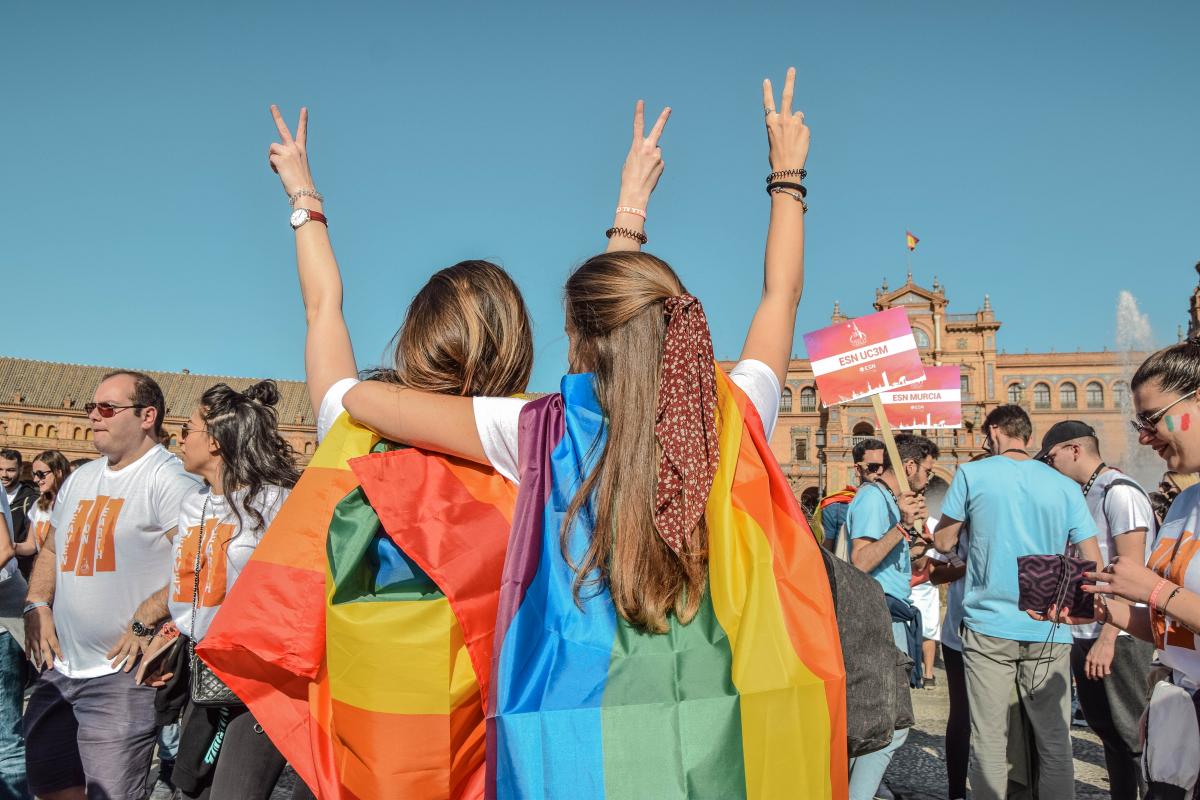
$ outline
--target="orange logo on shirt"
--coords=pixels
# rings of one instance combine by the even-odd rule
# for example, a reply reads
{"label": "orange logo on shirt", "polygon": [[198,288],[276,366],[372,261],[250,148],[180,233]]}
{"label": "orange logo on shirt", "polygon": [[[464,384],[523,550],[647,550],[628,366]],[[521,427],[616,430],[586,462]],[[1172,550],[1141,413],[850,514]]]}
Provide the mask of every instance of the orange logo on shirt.
{"label": "orange logo on shirt", "polygon": [[68,530],[66,546],[60,564],[61,572],[74,572],[78,576],[89,576],[99,572],[112,572],[116,570],[115,527],[125,499],[99,496],[92,500],[82,500],[77,506]]}
{"label": "orange logo on shirt", "polygon": [[35,523],[33,531],[34,539],[39,550],[43,547],[50,531],[50,520],[40,520]]}
{"label": "orange logo on shirt", "polygon": [[[227,547],[234,534],[234,524],[220,522],[215,518],[204,520],[204,552],[201,559],[198,605],[202,607],[216,607],[224,601],[227,583]],[[190,526],[181,544],[173,573],[173,601],[192,604],[195,585],[195,569],[197,549],[201,539],[200,526]]]}
{"label": "orange logo on shirt", "polygon": [[[1176,539],[1166,539],[1158,543],[1147,564],[1150,569],[1179,586],[1183,586],[1191,560],[1200,549],[1200,541],[1190,531],[1182,531],[1180,537],[1193,536],[1190,540],[1183,542],[1175,553]],[[1168,645],[1190,650],[1196,650],[1195,634],[1187,628],[1173,621],[1168,625],[1165,616],[1152,612],[1153,633],[1156,647],[1160,649]]]}

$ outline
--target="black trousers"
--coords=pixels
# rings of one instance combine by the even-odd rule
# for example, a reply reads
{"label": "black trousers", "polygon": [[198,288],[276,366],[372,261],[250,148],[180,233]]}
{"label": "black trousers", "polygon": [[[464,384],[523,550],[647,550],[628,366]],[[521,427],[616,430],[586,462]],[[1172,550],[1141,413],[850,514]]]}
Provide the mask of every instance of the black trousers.
{"label": "black trousers", "polygon": [[199,707],[188,701],[183,712],[178,756],[172,780],[188,800],[268,800],[285,765],[284,758],[245,707],[221,708]]}
{"label": "black trousers", "polygon": [[943,645],[942,653],[949,696],[949,712],[945,733],[946,764],[948,780],[948,796],[951,800],[965,798],[970,746],[970,719],[962,652]]}
{"label": "black trousers", "polygon": [[1097,639],[1075,639],[1072,647],[1071,666],[1076,685],[1078,701],[1086,720],[1103,744],[1112,800],[1136,800],[1147,793],[1140,765],[1141,752],[1139,722],[1147,703],[1147,677],[1153,652],[1153,645],[1130,636],[1118,636],[1116,642],[1111,674],[1100,681],[1086,678],[1085,669],[1086,659]]}

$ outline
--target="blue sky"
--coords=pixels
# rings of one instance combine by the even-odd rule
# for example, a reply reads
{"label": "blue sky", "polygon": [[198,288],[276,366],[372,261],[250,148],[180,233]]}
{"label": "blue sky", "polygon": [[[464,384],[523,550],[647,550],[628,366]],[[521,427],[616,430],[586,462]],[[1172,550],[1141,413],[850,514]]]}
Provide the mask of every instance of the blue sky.
{"label": "blue sky", "polygon": [[5,319],[3,354],[63,361],[238,375],[302,378],[303,323],[285,198],[265,159],[274,131],[266,106],[275,101],[293,122],[301,103],[311,108],[310,156],[347,284],[346,310],[361,365],[378,364],[410,298],[433,270],[466,258],[492,258],[510,270],[525,291],[537,324],[534,389],[552,388],[566,361],[559,293],[570,268],[601,247],[615,201],[634,99],[675,109],[663,141],[666,172],[649,209],[650,250],[670,261],[705,302],[720,357],[736,356],[757,298],[768,205],[760,81],[798,66],[797,101],[812,127],[806,287],[796,335],[827,323],[835,299],[848,314],[866,313],[884,275],[894,287],[905,278],[905,228],[922,238],[912,263],[918,282],[947,284],[953,313],[974,311],[989,291],[1007,351],[1112,347],[1117,293],[1132,290],[1164,344],[1184,320],[1200,251],[1200,5],[1193,3],[591,3],[223,3],[181,4],[10,4],[0,27],[0,215],[5,233],[0,253]]}

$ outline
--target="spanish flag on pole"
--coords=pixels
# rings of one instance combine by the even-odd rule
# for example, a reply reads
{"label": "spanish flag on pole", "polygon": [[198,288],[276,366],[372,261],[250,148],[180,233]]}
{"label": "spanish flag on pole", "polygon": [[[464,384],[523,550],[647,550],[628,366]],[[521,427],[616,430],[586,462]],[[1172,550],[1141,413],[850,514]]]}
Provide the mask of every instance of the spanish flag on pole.
{"label": "spanish flag on pole", "polygon": [[916,236],[909,231],[906,231],[906,241],[907,247],[910,252],[915,250],[916,245],[918,244],[919,240]]}

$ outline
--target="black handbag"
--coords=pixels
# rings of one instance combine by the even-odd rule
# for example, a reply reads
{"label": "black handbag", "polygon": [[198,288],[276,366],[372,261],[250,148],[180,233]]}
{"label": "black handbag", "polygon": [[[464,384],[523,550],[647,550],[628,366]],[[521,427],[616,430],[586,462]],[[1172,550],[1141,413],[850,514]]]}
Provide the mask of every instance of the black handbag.
{"label": "black handbag", "polygon": [[[198,606],[201,557],[205,544],[205,523],[210,499],[206,497],[201,516],[194,569],[194,584],[191,623],[191,636],[188,637],[190,670],[190,699],[193,704],[204,707],[227,707],[243,705],[234,692],[211,669],[204,661],[195,655],[195,625]],[[216,536],[216,525],[212,535]]]}

